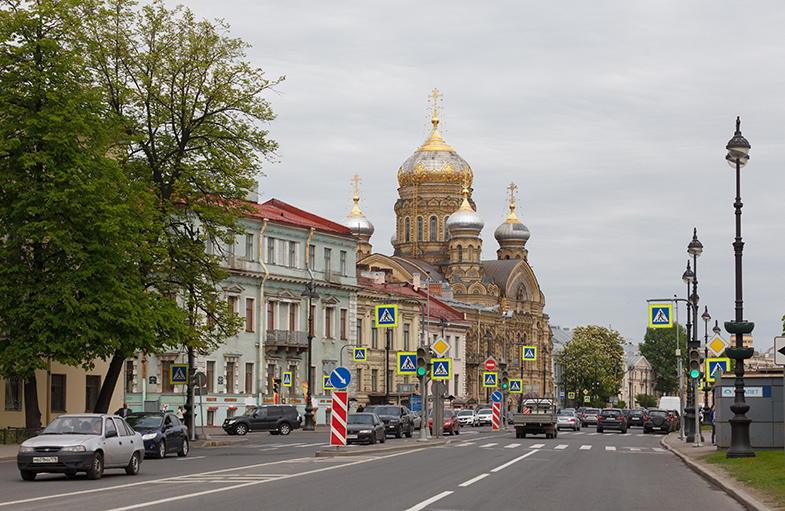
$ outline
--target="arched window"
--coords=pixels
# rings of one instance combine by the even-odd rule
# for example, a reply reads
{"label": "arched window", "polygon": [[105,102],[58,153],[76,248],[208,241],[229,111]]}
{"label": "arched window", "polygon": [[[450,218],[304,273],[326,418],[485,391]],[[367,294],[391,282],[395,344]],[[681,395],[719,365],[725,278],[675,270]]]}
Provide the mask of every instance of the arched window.
{"label": "arched window", "polygon": [[444,228],[444,241],[449,241],[450,237],[450,235],[449,231],[447,227],[447,223],[448,217],[444,217],[444,224],[443,222]]}
{"label": "arched window", "polygon": [[471,262],[473,261],[472,255],[473,255],[472,247],[470,245],[468,248],[468,261]]}
{"label": "arched window", "polygon": [[405,241],[407,244],[410,240],[410,219],[407,217],[405,220],[405,229],[404,227],[405,235]]}
{"label": "arched window", "polygon": [[504,258],[509,260],[510,258],[509,254],[505,256],[506,257]]}
{"label": "arched window", "polygon": [[462,262],[463,257],[463,253],[462,246],[459,245],[458,248],[458,262]]}
{"label": "arched window", "polygon": [[437,241],[437,219],[434,215],[430,218],[429,235],[430,241]]}
{"label": "arched window", "polygon": [[418,217],[417,220],[417,241],[423,241],[423,221],[422,217]]}

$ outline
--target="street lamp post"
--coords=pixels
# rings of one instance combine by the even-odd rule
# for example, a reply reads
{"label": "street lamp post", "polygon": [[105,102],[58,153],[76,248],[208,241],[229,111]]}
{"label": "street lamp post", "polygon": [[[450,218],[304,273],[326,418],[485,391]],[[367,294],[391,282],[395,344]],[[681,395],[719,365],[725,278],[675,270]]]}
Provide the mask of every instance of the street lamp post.
{"label": "street lamp post", "polygon": [[735,369],[735,399],[730,408],[735,415],[729,421],[731,428],[731,444],[726,454],[726,458],[754,457],[755,454],[751,446],[749,432],[751,420],[745,416],[750,407],[745,401],[744,388],[744,360],[751,357],[753,353],[753,348],[743,348],[743,335],[751,333],[754,327],[754,323],[745,321],[743,314],[742,281],[742,259],[743,243],[741,233],[741,214],[742,206],[740,188],[740,171],[749,159],[750,144],[742,135],[740,128],[740,118],[737,116],[735,136],[729,141],[726,147],[728,151],[726,159],[731,167],[735,167],[736,173],[736,196],[734,204],[736,219],[736,236],[733,244],[735,257],[735,321],[724,323],[727,332],[736,336],[735,348],[726,348],[725,352],[728,357],[736,360]]}
{"label": "street lamp post", "polygon": [[[688,254],[692,255],[693,259],[693,267],[694,277],[692,281],[693,289],[689,299],[692,306],[692,328],[693,326],[691,341],[688,345],[688,349],[694,349],[699,350],[700,344],[698,337],[698,308],[699,296],[697,293],[697,286],[698,282],[697,273],[697,259],[702,253],[703,247],[697,236],[697,228],[694,228],[694,232],[693,237],[687,248]],[[693,419],[695,423],[693,435],[694,447],[698,447],[702,446],[702,436],[699,421],[698,384],[699,378],[692,378],[693,395],[692,406]]]}
{"label": "street lamp post", "polygon": [[307,368],[306,366],[308,387],[306,395],[305,421],[303,427],[303,431],[314,431],[315,429],[312,402],[311,398],[313,386],[311,366],[312,364],[312,342],[314,335],[312,302],[319,299],[319,295],[315,291],[315,286],[313,274],[309,268],[310,278],[310,282],[306,284],[306,290],[300,295],[308,298],[309,309],[308,322],[308,333],[307,337],[308,341]]}
{"label": "street lamp post", "polygon": [[628,408],[632,410],[634,403],[633,392],[634,374],[635,366],[631,364],[628,367],[629,397],[628,395],[629,401]]}
{"label": "street lamp post", "polygon": [[707,306],[705,306],[704,312],[701,316],[704,322],[705,329],[704,342],[704,367],[703,376],[704,412],[704,421],[708,416],[709,409],[708,404],[708,394],[707,390],[708,384],[708,377],[707,373],[708,369],[708,322],[712,319],[708,312]]}
{"label": "street lamp post", "polygon": [[[487,356],[490,357],[491,355],[491,341],[493,337],[491,334],[489,329],[487,329],[485,334],[483,338],[486,340],[487,344]],[[486,404],[490,404],[490,398],[489,389],[490,388],[486,387]]]}
{"label": "street lamp post", "polygon": [[546,365],[547,359],[548,351],[547,347],[543,347],[542,351],[543,359],[543,382],[542,397],[545,398],[546,396],[546,389],[547,369],[547,363]]}

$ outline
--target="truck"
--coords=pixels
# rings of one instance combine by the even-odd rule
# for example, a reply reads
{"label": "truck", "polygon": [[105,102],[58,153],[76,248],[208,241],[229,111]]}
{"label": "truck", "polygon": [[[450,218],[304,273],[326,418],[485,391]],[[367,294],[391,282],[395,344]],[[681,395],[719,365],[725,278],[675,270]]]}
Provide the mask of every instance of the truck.
{"label": "truck", "polygon": [[513,423],[516,433],[516,438],[525,438],[527,434],[545,434],[547,438],[556,438],[558,433],[556,407],[552,399],[546,398],[536,398],[534,399],[525,399],[522,404],[522,412],[513,414]]}

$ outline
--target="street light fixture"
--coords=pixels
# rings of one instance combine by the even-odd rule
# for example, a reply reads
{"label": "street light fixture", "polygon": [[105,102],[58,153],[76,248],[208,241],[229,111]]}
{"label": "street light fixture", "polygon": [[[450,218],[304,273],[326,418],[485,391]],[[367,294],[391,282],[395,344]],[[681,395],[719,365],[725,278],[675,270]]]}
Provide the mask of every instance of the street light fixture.
{"label": "street light fixture", "polygon": [[308,341],[307,368],[306,366],[308,387],[306,395],[305,422],[303,426],[303,431],[315,431],[312,401],[311,397],[313,388],[312,373],[311,369],[312,361],[312,341],[314,337],[313,333],[314,329],[313,324],[313,311],[312,304],[314,300],[319,301],[319,296],[315,291],[315,285],[313,275],[309,268],[310,278],[310,283],[306,283],[306,288],[301,295],[308,298],[309,309],[308,322],[308,333],[307,337]]}
{"label": "street light fixture", "polygon": [[734,204],[736,219],[736,236],[733,244],[735,257],[735,321],[725,322],[725,328],[727,332],[736,336],[735,348],[725,349],[726,356],[736,360],[735,369],[735,399],[730,408],[735,415],[729,421],[731,428],[731,443],[725,458],[755,457],[755,453],[751,447],[749,431],[751,420],[745,416],[750,407],[745,401],[744,390],[744,360],[752,357],[753,348],[743,348],[743,335],[751,333],[754,327],[754,323],[745,321],[743,315],[742,280],[742,259],[743,243],[741,233],[741,214],[742,206],[740,188],[740,170],[749,160],[750,143],[742,136],[740,128],[740,118],[737,116],[735,136],[729,141],[726,147],[728,151],[726,159],[731,167],[735,167],[736,173],[736,196]]}
{"label": "street light fixture", "polygon": [[[684,431],[683,436],[687,442],[694,440],[693,423],[690,419],[693,417],[690,414],[693,405],[692,386],[688,381],[686,388],[686,404],[683,410],[683,427]],[[687,312],[686,325],[686,330],[688,351],[691,344],[690,339],[692,328],[691,322],[692,312],[692,308],[690,292],[690,285],[695,278],[695,275],[691,269],[690,262],[688,259],[686,271],[682,274],[682,280],[687,284],[686,307]]]}
{"label": "street light fixture", "polygon": [[708,312],[707,306],[705,306],[704,312],[701,316],[704,322],[705,327],[704,344],[704,360],[703,383],[704,405],[704,417],[708,417],[708,393],[707,389],[708,385],[708,361],[708,322],[712,319]]}
{"label": "street light fixture", "polygon": [[[698,282],[697,273],[697,259],[702,253],[703,247],[697,236],[697,228],[694,228],[693,237],[687,248],[688,253],[693,257],[693,267],[692,294],[689,296],[692,307],[692,334],[691,339],[688,343],[688,351],[691,360],[695,358],[700,358],[699,350],[700,344],[698,337],[698,323],[697,325],[699,296],[697,293],[697,286]],[[691,380],[690,384],[693,390],[690,404],[691,410],[688,411],[688,417],[695,421],[695,426],[692,438],[688,436],[687,441],[694,440],[693,448],[702,446],[702,435],[700,430],[698,409],[699,405],[697,401],[698,393],[698,384],[700,373],[699,369],[696,374],[695,368],[691,367],[690,371]]]}

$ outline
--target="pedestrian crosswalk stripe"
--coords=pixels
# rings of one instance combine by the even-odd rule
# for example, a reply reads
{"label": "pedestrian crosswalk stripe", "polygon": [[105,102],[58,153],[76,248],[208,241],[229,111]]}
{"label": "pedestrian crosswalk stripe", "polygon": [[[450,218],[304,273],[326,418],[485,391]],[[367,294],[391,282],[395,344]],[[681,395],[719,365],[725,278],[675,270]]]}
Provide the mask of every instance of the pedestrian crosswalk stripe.
{"label": "pedestrian crosswalk stripe", "polygon": [[652,448],[653,451],[660,452],[666,452],[666,450],[661,448]]}
{"label": "pedestrian crosswalk stripe", "polygon": [[544,444],[534,444],[529,447],[532,449],[539,449],[544,447],[546,445]]}
{"label": "pedestrian crosswalk stripe", "polygon": [[480,448],[482,448],[491,447],[497,445],[497,443],[491,443],[480,446]]}
{"label": "pedestrian crosswalk stripe", "polygon": [[630,447],[630,451],[638,451],[642,450],[640,448]]}
{"label": "pedestrian crosswalk stripe", "polygon": [[522,444],[513,443],[506,446],[504,447],[509,449],[511,448],[515,448],[520,446]]}
{"label": "pedestrian crosswalk stripe", "polygon": [[568,444],[561,444],[557,446],[554,448],[557,450],[562,450],[567,448],[568,446]]}
{"label": "pedestrian crosswalk stripe", "polygon": [[614,446],[605,446],[605,450],[608,451],[616,451],[616,447]]}
{"label": "pedestrian crosswalk stripe", "polygon": [[582,445],[580,448],[580,450],[589,450],[593,447],[590,445]]}

